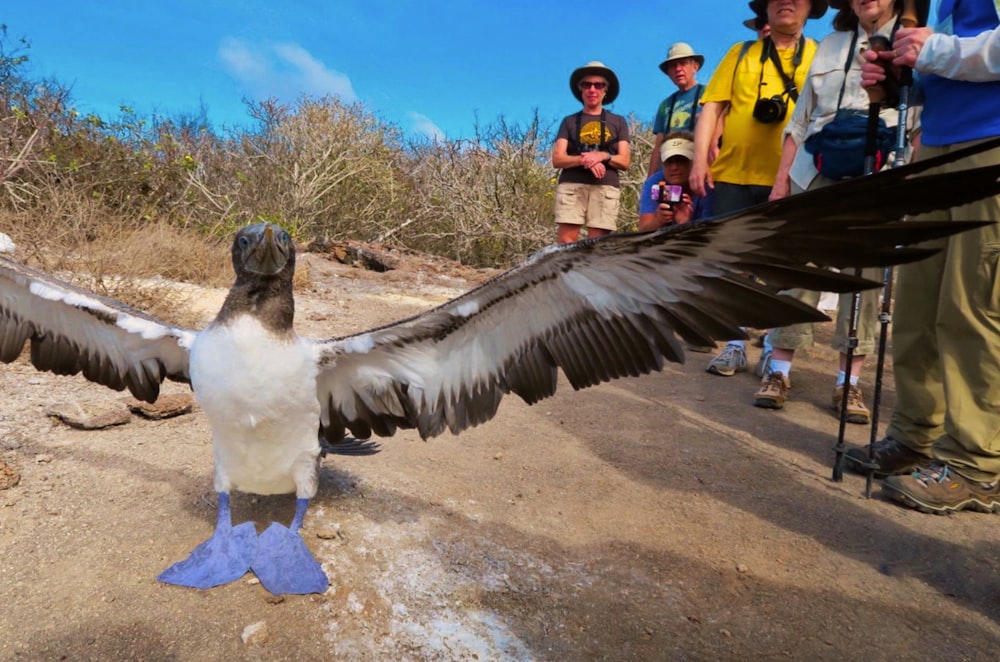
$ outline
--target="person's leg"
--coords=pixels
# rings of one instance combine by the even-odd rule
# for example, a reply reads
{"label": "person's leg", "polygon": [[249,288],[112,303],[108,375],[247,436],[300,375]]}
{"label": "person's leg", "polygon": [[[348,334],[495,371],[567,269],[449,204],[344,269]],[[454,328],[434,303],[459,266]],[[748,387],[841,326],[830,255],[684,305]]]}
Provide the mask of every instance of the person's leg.
{"label": "person's leg", "polygon": [[[871,289],[860,292],[857,296],[858,309],[856,313],[854,335],[857,341],[852,358],[848,388],[846,421],[857,424],[868,424],[871,419],[871,413],[865,405],[863,393],[859,384],[861,372],[866,356],[874,351],[878,327],[878,320],[880,289]],[[839,296],[835,331],[831,344],[832,348],[840,352],[839,369],[831,399],[831,406],[838,416],[844,403],[844,386],[848,382],[847,371],[847,351],[850,343],[852,310],[855,303],[855,294],[846,293]],[[883,272],[876,268],[862,270],[862,277],[876,282],[881,281]]]}
{"label": "person's leg", "polygon": [[[950,239],[945,257],[936,326],[946,405],[942,433],[934,443],[933,454],[935,458],[946,462],[963,476],[974,481],[994,481],[1000,474],[1000,380],[1000,225],[994,223],[971,232],[956,235]],[[1000,220],[1000,197],[994,197],[952,210],[953,219],[981,219]],[[960,165],[963,169],[1000,163],[1000,148],[962,160]]]}
{"label": "person's leg", "polygon": [[[730,213],[734,213],[758,203],[761,191],[767,187],[741,185],[724,182],[716,182],[712,194],[712,208],[714,216],[723,216]],[[709,361],[705,370],[711,374],[723,376],[731,376],[737,372],[745,372],[748,368],[744,339],[731,339],[719,354]]]}
{"label": "person's leg", "polygon": [[[754,406],[770,409],[781,409],[787,399],[791,383],[791,369],[796,349],[813,346],[813,325],[809,322],[770,329],[767,337],[771,350],[769,357],[766,350],[758,367],[758,373],[761,377],[761,381],[754,395]],[[794,288],[783,293],[811,306],[815,306],[821,293]]]}
{"label": "person's leg", "polygon": [[[897,403],[887,429],[887,436],[920,456],[930,457],[932,443],[944,432],[945,396],[941,368],[936,324],[941,294],[941,285],[945,262],[945,253],[941,252],[919,262],[902,265],[897,269],[892,335],[893,372],[896,384]],[[921,146],[919,157],[925,159],[945,153],[946,148]],[[950,220],[951,216],[947,209],[920,216],[921,220]],[[932,246],[946,247],[948,240],[942,239],[927,243]]]}
{"label": "person's leg", "polygon": [[557,185],[555,207],[555,218],[557,226],[557,243],[562,244],[578,241],[580,237],[580,230],[584,223],[589,195],[589,188],[586,184],[562,183]]}
{"label": "person's leg", "polygon": [[587,238],[594,238],[607,235],[617,230],[617,221],[620,209],[620,189],[612,186],[603,185],[601,186],[592,186],[585,215],[587,230]]}

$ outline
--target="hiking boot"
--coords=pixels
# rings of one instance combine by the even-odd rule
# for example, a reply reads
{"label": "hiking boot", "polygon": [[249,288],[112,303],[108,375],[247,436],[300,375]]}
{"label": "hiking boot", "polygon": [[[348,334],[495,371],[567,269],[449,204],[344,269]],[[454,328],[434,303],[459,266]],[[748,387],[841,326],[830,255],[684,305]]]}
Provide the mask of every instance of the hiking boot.
{"label": "hiking boot", "polygon": [[[850,423],[866,425],[870,423],[871,415],[863,400],[863,394],[859,386],[855,385],[851,385],[847,394],[846,421]],[[841,409],[843,401],[843,387],[842,385],[835,388],[832,397],[832,407],[839,418]]]}
{"label": "hiking boot", "polygon": [[[880,479],[889,476],[907,474],[915,470],[929,466],[932,458],[912,450],[893,438],[887,436],[872,445],[874,467],[874,475]],[[847,466],[856,473],[867,474],[866,467],[868,463],[868,448],[848,448],[845,457]]]}
{"label": "hiking boot", "polygon": [[943,514],[969,509],[987,513],[1000,510],[1000,479],[987,483],[972,481],[960,475],[945,463],[935,462],[931,465],[918,470],[909,475],[889,476],[883,483],[883,491],[890,498],[908,507],[914,508],[924,513]]}
{"label": "hiking boot", "polygon": [[761,354],[755,370],[756,375],[762,378],[770,372],[770,367],[772,356],[772,351],[766,350]]}
{"label": "hiking boot", "polygon": [[790,388],[790,383],[787,377],[783,373],[771,371],[761,382],[760,387],[755,395],[754,406],[763,408],[774,409],[778,409],[782,408],[787,398],[788,392]]}
{"label": "hiking boot", "polygon": [[744,372],[748,369],[748,365],[745,351],[742,347],[735,345],[727,345],[722,352],[712,359],[709,363],[706,370],[710,373],[722,376],[731,376],[737,372]]}

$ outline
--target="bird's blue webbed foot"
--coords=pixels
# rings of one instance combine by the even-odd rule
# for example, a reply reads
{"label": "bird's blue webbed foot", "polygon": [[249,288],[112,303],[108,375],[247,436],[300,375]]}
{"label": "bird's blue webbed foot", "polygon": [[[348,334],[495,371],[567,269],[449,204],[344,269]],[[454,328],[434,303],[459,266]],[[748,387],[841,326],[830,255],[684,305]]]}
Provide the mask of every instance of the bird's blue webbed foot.
{"label": "bird's blue webbed foot", "polygon": [[201,589],[205,589],[235,581],[244,575],[250,568],[257,554],[258,538],[253,522],[246,522],[232,527],[229,494],[220,492],[216,530],[212,536],[192,551],[188,558],[173,565],[160,574],[157,579],[165,583]]}
{"label": "bird's blue webbed foot", "polygon": [[296,502],[296,511],[291,525],[287,527],[274,522],[259,536],[256,560],[252,563],[252,569],[265,588],[273,594],[304,594],[325,592],[329,585],[327,577],[321,566],[313,557],[298,532],[302,522],[309,500],[300,497]]}

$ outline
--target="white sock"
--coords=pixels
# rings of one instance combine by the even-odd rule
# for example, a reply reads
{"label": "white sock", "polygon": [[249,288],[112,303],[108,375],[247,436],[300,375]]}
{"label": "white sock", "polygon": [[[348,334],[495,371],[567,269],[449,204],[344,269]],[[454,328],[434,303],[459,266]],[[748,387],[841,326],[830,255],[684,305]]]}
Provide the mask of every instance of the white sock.
{"label": "white sock", "polygon": [[[841,370],[838,373],[836,382],[835,386],[839,387],[843,386],[845,379],[846,375],[845,371]],[[857,386],[859,382],[860,375],[852,374],[850,381],[851,385]]]}
{"label": "white sock", "polygon": [[745,342],[742,340],[732,340],[727,342],[727,346],[733,346],[745,351]]}
{"label": "white sock", "polygon": [[792,366],[792,361],[786,360],[777,360],[772,357],[770,364],[770,371],[783,374],[787,379],[790,374],[790,370]]}
{"label": "white sock", "polygon": [[766,333],[763,337],[763,350],[766,354],[766,352],[773,352],[773,347],[769,341],[769,337]]}

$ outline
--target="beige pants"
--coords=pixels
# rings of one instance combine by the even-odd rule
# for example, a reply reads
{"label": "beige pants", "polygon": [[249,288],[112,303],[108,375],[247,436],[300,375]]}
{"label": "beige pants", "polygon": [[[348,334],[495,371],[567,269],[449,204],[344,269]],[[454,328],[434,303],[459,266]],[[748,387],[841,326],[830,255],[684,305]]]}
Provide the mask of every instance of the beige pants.
{"label": "beige pants", "polygon": [[571,183],[562,183],[557,185],[556,194],[555,219],[557,224],[586,225],[590,227],[612,231],[616,230],[620,204],[620,189],[614,186]]}
{"label": "beige pants", "polygon": [[[858,343],[855,349],[856,355],[867,355],[875,352],[878,327],[879,296],[880,288],[863,291],[860,296],[860,307],[856,322]],[[789,350],[801,349],[813,346],[813,323],[803,323],[770,330],[767,335],[768,341],[773,347]],[[849,342],[850,320],[854,297],[853,293],[839,294],[835,329],[831,344],[832,348],[843,353],[847,352]],[[802,302],[814,307],[818,304],[822,293],[803,289],[794,289],[783,292]],[[875,268],[862,270],[862,277],[878,282],[883,281],[883,270]],[[809,186],[810,190],[816,189],[833,184],[831,179],[818,175]],[[800,193],[804,191],[792,182],[792,194]]]}
{"label": "beige pants", "polygon": [[[893,326],[893,368],[896,382],[897,404],[887,434],[917,451],[930,452],[971,480],[992,481],[1000,475],[1000,226],[996,223],[929,244],[945,247],[941,253],[919,262],[899,267]],[[1000,197],[993,197],[961,207],[922,215],[920,219],[947,220],[1000,220]],[[1000,148],[938,168],[930,172],[946,172],[1000,163]],[[957,150],[972,143],[943,147],[921,146],[918,156],[924,159]]]}

